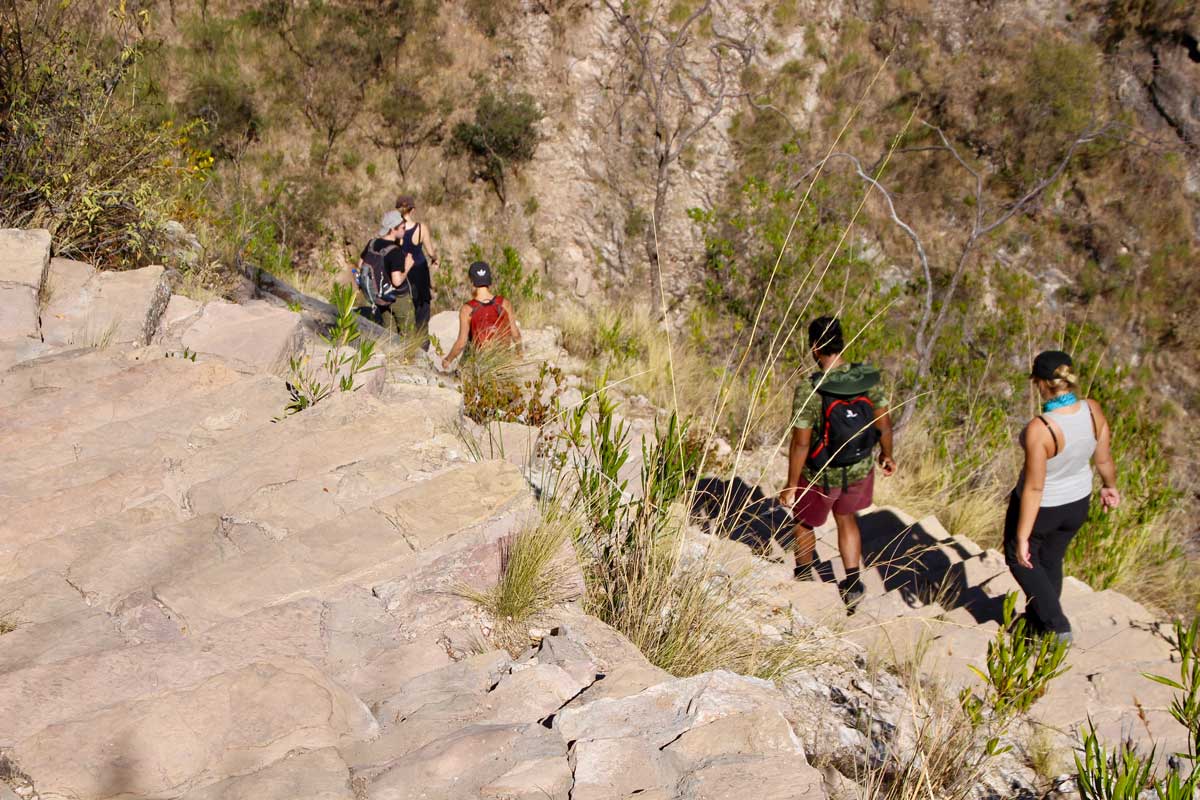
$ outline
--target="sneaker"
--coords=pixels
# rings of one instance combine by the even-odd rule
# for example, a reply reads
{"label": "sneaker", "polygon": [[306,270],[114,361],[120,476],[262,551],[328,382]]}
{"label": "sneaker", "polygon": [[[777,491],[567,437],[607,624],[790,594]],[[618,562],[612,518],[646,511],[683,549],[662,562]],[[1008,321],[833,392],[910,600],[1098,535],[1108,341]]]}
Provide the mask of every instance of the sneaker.
{"label": "sneaker", "polygon": [[838,584],[839,593],[847,608],[852,610],[863,597],[865,593],[865,587],[860,579],[857,578],[853,579],[845,579]]}
{"label": "sneaker", "polygon": [[1053,632],[1049,634],[1059,643],[1063,645],[1064,647],[1069,648],[1073,645],[1073,632],[1069,630],[1064,632]]}

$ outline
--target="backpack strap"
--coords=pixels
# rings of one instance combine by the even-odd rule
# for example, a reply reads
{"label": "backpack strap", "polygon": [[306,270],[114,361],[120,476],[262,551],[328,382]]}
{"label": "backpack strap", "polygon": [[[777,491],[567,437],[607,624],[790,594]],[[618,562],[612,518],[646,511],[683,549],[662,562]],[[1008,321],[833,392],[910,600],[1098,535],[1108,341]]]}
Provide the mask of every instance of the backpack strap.
{"label": "backpack strap", "polygon": [[1037,417],[1044,424],[1051,435],[1054,442],[1055,448],[1054,455],[1057,456],[1060,451],[1060,446],[1058,436],[1053,427],[1051,426],[1049,421],[1042,414]]}

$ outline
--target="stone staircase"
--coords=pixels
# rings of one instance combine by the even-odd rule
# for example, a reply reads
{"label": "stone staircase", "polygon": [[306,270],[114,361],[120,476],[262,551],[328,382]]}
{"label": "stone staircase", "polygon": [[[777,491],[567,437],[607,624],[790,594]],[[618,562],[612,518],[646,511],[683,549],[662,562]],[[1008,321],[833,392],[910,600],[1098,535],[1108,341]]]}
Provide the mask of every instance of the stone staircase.
{"label": "stone staircase", "polygon": [[499,541],[519,529],[535,510],[521,471],[503,460],[474,460],[457,432],[461,398],[447,388],[384,379],[277,422],[287,398],[281,371],[288,358],[310,346],[303,317],[267,302],[201,304],[172,294],[160,267],[110,274],[51,257],[45,231],[0,231],[0,571],[0,798],[247,798],[252,800],[450,798],[824,798],[821,774],[809,766],[786,695],[773,684],[720,671],[678,680],[651,666],[626,639],[569,603],[553,611],[554,633],[539,635],[518,658],[471,639],[481,615],[459,590],[489,588],[499,578]]}
{"label": "stone staircase", "polygon": [[[918,520],[895,508],[871,508],[859,517],[863,538],[865,596],[851,615],[840,599],[835,582],[844,577],[833,520],[817,531],[818,580],[799,582],[791,578],[791,557],[770,540],[788,542],[790,523],[785,512],[760,492],[750,496],[743,490],[740,504],[725,515],[733,523],[704,540],[720,539],[731,571],[742,569],[752,575],[769,624],[787,631],[814,625],[827,627],[866,655],[902,675],[914,670],[928,681],[956,692],[963,687],[984,688],[973,668],[985,669],[988,644],[999,630],[1005,594],[1020,591],[998,550],[985,550],[965,537],[950,535],[933,516]],[[1076,638],[1066,660],[1068,671],[1056,679],[1029,713],[1029,732],[1042,731],[1066,765],[1089,721],[1108,744],[1130,741],[1148,750],[1155,743],[1160,756],[1187,750],[1187,731],[1168,714],[1173,691],[1144,677],[1147,673],[1177,678],[1178,664],[1171,626],[1142,605],[1113,590],[1096,591],[1069,575],[1065,580],[1063,602]]]}

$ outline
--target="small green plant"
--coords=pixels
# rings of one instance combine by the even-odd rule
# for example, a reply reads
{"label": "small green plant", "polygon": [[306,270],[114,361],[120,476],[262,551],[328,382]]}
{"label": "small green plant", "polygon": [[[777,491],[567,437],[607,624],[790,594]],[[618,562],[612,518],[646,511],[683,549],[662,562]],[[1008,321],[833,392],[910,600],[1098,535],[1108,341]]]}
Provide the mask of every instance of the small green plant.
{"label": "small green plant", "polygon": [[186,346],[182,351],[168,351],[165,355],[169,358],[177,358],[193,362],[196,362],[197,353]]}
{"label": "small green plant", "polygon": [[378,368],[370,363],[375,351],[375,342],[362,337],[358,329],[357,314],[354,309],[354,291],[351,287],[339,284],[334,286],[330,299],[336,310],[336,318],[328,333],[322,339],[328,348],[319,369],[311,368],[309,355],[291,357],[289,361],[290,380],[286,383],[291,399],[285,408],[281,419],[309,408],[331,396],[335,391],[350,392],[359,388],[356,379],[360,375]]}
{"label": "small green plant", "polygon": [[303,308],[302,304],[298,301],[289,301],[287,304],[287,308],[294,313],[302,313]]}
{"label": "small green plant", "polygon": [[1175,621],[1175,642],[1180,654],[1179,680],[1147,673],[1146,678],[1176,690],[1169,713],[1188,731],[1188,752],[1174,754],[1182,761],[1191,765],[1185,776],[1182,770],[1172,770],[1162,778],[1155,775],[1156,746],[1144,755],[1126,742],[1109,751],[1100,740],[1092,726],[1085,735],[1081,748],[1082,756],[1076,755],[1077,782],[1082,800],[1137,800],[1152,790],[1156,800],[1193,800],[1200,785],[1200,767],[1198,763],[1200,739],[1200,620],[1194,620],[1188,625]]}
{"label": "small green plant", "polygon": [[510,422],[541,428],[558,416],[560,397],[565,387],[564,376],[560,369],[546,363],[540,363],[536,377],[523,379],[521,373],[523,365],[517,352],[509,347],[498,345],[473,348],[461,362],[459,372],[466,416],[480,424],[492,422]]}
{"label": "small green plant", "polygon": [[960,695],[960,703],[970,719],[978,726],[989,720],[1000,731],[1017,715],[1026,712],[1045,692],[1050,681],[1067,670],[1063,665],[1067,652],[1067,644],[1052,636],[1031,637],[1027,632],[1024,619],[1013,620],[1017,596],[1015,592],[1006,596],[1003,607],[1003,625],[988,646],[986,672],[972,665],[971,669],[984,681],[985,689],[982,698],[967,687]]}

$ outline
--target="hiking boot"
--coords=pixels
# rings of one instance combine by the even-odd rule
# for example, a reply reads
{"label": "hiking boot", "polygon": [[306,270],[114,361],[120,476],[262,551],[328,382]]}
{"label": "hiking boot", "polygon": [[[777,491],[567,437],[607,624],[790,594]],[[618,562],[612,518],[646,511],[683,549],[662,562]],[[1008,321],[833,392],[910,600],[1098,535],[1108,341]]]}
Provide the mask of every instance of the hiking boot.
{"label": "hiking boot", "polygon": [[1069,630],[1064,632],[1052,632],[1048,634],[1054,638],[1056,642],[1063,645],[1064,647],[1069,648],[1073,645],[1073,632]]}
{"label": "hiking boot", "polygon": [[819,562],[815,559],[804,565],[795,565],[793,572],[793,576],[795,580],[806,581],[815,579],[819,579],[817,572]]}
{"label": "hiking boot", "polygon": [[860,578],[856,577],[844,579],[838,585],[839,594],[847,608],[852,612],[865,593],[865,587]]}

